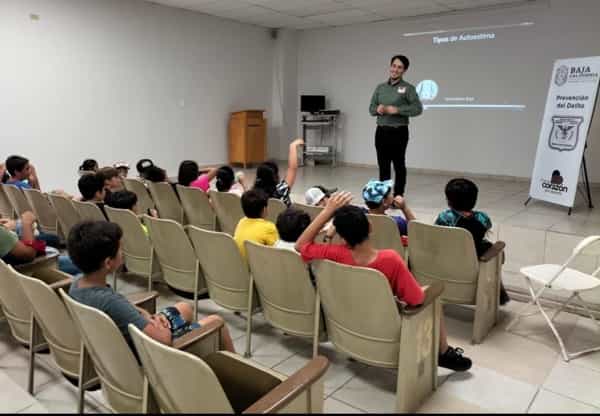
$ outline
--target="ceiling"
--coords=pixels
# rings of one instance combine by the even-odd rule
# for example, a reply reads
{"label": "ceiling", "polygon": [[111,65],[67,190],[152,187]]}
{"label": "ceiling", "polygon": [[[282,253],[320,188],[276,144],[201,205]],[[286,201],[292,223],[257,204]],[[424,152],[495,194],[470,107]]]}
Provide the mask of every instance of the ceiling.
{"label": "ceiling", "polygon": [[528,0],[147,0],[152,2],[168,6],[187,9],[211,15],[269,28],[309,29],[379,21],[416,16],[447,13],[461,10],[486,8],[512,4],[522,4]]}

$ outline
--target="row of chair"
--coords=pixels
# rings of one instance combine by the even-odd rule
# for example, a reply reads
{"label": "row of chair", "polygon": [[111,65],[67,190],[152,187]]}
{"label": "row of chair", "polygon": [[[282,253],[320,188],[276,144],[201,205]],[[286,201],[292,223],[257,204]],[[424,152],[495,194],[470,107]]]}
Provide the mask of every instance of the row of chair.
{"label": "row of chair", "polygon": [[[79,387],[78,413],[83,413],[85,391],[100,384],[107,402],[114,411],[130,413],[151,412],[239,412],[249,409],[262,412],[286,411],[305,412],[321,412],[323,400],[323,376],[329,363],[324,357],[317,357],[297,373],[288,378],[234,354],[219,351],[221,323],[207,325],[177,340],[172,347],[161,345],[137,330],[130,330],[142,365],[141,369],[131,350],[111,318],[100,311],[75,302],[63,291],[72,283],[72,278],[51,267],[48,262],[34,269],[29,277],[0,261],[0,300],[12,334],[18,341],[29,348],[29,365],[28,392],[34,393],[35,353],[49,347],[59,370],[64,376]],[[154,313],[157,293],[148,292],[130,296],[130,301]]]}

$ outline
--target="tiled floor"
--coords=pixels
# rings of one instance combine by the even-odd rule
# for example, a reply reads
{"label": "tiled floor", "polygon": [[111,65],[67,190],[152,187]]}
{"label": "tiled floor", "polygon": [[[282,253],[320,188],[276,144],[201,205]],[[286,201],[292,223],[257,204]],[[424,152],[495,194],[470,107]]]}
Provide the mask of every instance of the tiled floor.
{"label": "tiled floor", "polygon": [[[420,412],[526,412],[537,413],[558,412],[583,413],[600,412],[600,353],[592,354],[564,363],[559,354],[559,347],[540,315],[528,318],[508,333],[504,328],[522,304],[512,301],[502,309],[500,322],[481,345],[471,345],[472,310],[454,306],[445,308],[450,344],[462,347],[475,363],[471,371],[461,374],[439,369],[439,388],[421,407]],[[508,251],[504,279],[517,285],[521,284],[517,271],[521,265],[555,259],[562,261],[583,235],[600,234],[600,211],[588,211],[579,204],[570,219],[564,209],[533,201],[527,208],[522,205],[527,195],[528,183],[479,179],[481,209],[487,210],[495,224],[494,232],[507,241]],[[58,373],[50,355],[38,354],[35,376],[35,397],[25,394],[27,367],[27,350],[12,340],[6,322],[0,325],[0,412],[75,412],[77,390]],[[336,352],[329,342],[320,346],[320,353],[332,361],[325,380],[325,413],[394,412],[397,372],[368,366],[349,360],[344,354]],[[311,358],[311,340],[287,336],[269,326],[259,314],[254,317],[252,344],[253,359],[284,374],[292,374]],[[337,168],[318,167],[302,169],[295,187],[298,193],[313,184],[338,187],[350,190],[359,198],[362,184],[376,175],[375,169]],[[448,177],[441,175],[409,175],[407,199],[420,218],[429,221],[444,207],[443,187]],[[584,348],[600,342],[600,334],[590,320],[576,315],[564,314],[559,317],[557,327],[564,337],[568,348]],[[208,299],[199,302],[200,315],[219,313],[224,317],[234,338],[236,349],[242,352],[245,344],[245,319],[221,308]],[[100,391],[86,394],[86,411],[95,413],[108,411]],[[143,290],[145,280],[129,277],[118,285],[120,293],[128,293]],[[159,307],[181,300],[162,285],[156,285],[161,294]],[[593,268],[599,263],[596,258],[580,264],[584,268]]]}

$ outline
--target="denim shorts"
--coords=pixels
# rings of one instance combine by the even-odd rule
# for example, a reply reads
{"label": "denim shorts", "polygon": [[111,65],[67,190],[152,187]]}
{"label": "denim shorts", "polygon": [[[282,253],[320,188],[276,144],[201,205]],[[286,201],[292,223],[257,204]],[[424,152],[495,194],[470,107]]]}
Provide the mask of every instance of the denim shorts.
{"label": "denim shorts", "polygon": [[173,340],[180,337],[195,329],[200,328],[200,326],[197,322],[191,323],[186,322],[179,312],[175,307],[171,306],[163,309],[159,313],[166,317],[170,324],[171,333]]}

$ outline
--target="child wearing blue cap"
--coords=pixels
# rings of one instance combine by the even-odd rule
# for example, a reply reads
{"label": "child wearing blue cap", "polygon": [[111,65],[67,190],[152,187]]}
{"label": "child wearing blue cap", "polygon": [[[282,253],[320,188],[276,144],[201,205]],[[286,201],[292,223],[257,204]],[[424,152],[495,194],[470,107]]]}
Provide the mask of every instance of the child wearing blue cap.
{"label": "child wearing blue cap", "polygon": [[[393,185],[393,180],[379,181],[372,178],[364,187],[362,193],[366,205],[367,205],[369,214],[386,215],[390,216],[396,223],[401,236],[406,236],[408,233],[407,229],[408,221],[416,219],[416,217],[407,205],[405,199],[398,194],[395,198],[392,193]],[[386,214],[386,210],[393,207],[399,209],[403,212],[404,218],[400,216],[395,216]]]}

